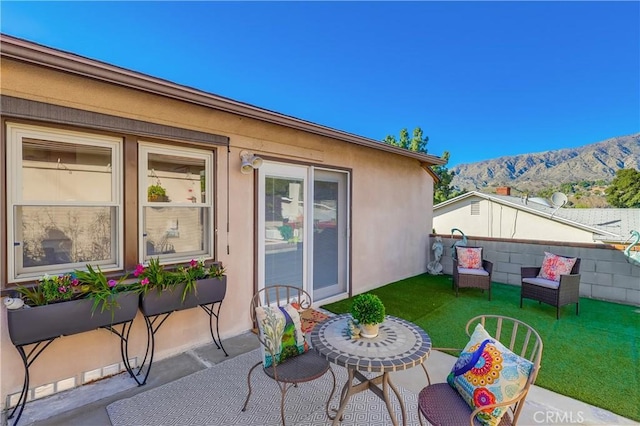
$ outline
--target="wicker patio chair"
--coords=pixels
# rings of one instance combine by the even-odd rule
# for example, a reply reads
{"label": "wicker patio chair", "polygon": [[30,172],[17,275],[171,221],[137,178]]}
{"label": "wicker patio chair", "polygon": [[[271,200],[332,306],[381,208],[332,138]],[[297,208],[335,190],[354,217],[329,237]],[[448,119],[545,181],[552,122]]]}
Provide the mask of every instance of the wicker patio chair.
{"label": "wicker patio chair", "polygon": [[576,261],[569,275],[561,275],[559,282],[537,278],[542,267],[521,267],[521,291],[520,306],[522,309],[523,303],[523,299],[531,299],[546,303],[556,307],[556,316],[559,320],[560,307],[569,304],[576,303],[576,315],[579,315],[580,260],[580,258],[576,258]]}
{"label": "wicker patio chair", "polygon": [[[480,269],[461,268],[459,265],[459,255],[453,259],[453,287],[456,292],[456,297],[458,297],[459,289],[462,288],[479,288],[488,291],[488,300],[491,301],[491,283],[493,263],[485,259],[482,259],[482,268]],[[476,247],[468,247],[456,247],[457,252],[464,249],[480,249],[481,257],[483,252],[482,248]]]}
{"label": "wicker patio chair", "polygon": [[[418,399],[418,419],[423,426],[423,416],[431,425],[452,426],[460,426],[466,424],[473,426],[482,425],[476,417],[481,411],[497,407],[509,407],[499,422],[499,426],[516,425],[530,387],[534,384],[540,367],[543,347],[542,339],[535,329],[519,320],[499,315],[480,315],[469,320],[466,326],[466,335],[471,336],[477,324],[481,323],[488,333],[515,354],[530,361],[533,365],[523,389],[512,398],[498,403],[483,406],[473,410],[458,392],[448,383],[430,383],[419,392]],[[440,348],[433,348],[437,350],[450,351],[462,351],[460,349]]]}
{"label": "wicker patio chair", "polygon": [[[249,390],[242,411],[246,410],[252,392],[251,379],[251,374],[260,365],[267,376],[276,381],[281,391],[281,403],[280,407],[283,426],[285,425],[285,397],[288,390],[292,387],[298,387],[299,383],[309,382],[324,376],[329,370],[333,380],[333,386],[326,404],[326,414],[332,421],[334,417],[329,414],[329,404],[335,391],[336,383],[336,377],[327,360],[312,349],[288,359],[280,363],[265,368],[262,360],[254,365],[248,373],[247,379]],[[253,324],[257,327],[256,308],[262,306],[284,306],[291,303],[298,303],[302,310],[310,308],[312,303],[309,293],[297,287],[282,285],[275,285],[260,290],[251,298],[250,313]],[[261,338],[259,331],[257,335],[260,342],[275,360],[275,355],[268,344]],[[271,393],[271,389],[265,391]]]}

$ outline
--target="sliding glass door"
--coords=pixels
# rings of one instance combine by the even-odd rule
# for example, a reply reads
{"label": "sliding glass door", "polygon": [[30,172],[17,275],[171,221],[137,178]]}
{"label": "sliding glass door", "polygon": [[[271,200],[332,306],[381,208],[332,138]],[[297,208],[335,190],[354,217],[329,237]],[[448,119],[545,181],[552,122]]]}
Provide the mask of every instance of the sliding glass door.
{"label": "sliding glass door", "polygon": [[259,168],[258,261],[259,288],[280,284],[292,285],[309,291],[315,300],[324,299],[347,291],[348,264],[347,173],[325,170],[304,166],[266,162]]}
{"label": "sliding glass door", "polygon": [[310,265],[312,269],[314,299],[324,299],[347,291],[347,225],[347,173],[314,169],[313,192],[314,205],[313,210],[313,241],[312,254],[313,260]]}
{"label": "sliding glass door", "polygon": [[261,278],[261,286],[270,286],[278,284],[292,285],[297,287],[306,288],[306,254],[304,249],[306,240],[305,229],[305,201],[307,197],[307,180],[305,168],[287,165],[278,165],[265,162],[260,168],[259,225],[260,232],[259,245],[259,274]]}

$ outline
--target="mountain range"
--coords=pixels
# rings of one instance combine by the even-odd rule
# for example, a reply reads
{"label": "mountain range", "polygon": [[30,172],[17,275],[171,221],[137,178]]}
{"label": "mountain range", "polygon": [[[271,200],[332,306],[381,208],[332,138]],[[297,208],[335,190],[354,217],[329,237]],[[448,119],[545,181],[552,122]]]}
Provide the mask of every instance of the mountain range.
{"label": "mountain range", "polygon": [[461,164],[451,168],[455,175],[451,184],[458,189],[486,192],[498,186],[509,186],[523,192],[533,192],[550,187],[557,187],[565,183],[573,183],[585,181],[602,181],[610,183],[619,169],[628,168],[640,169],[640,133],[630,135],[615,137],[599,142],[578,147],[504,157],[467,164]]}

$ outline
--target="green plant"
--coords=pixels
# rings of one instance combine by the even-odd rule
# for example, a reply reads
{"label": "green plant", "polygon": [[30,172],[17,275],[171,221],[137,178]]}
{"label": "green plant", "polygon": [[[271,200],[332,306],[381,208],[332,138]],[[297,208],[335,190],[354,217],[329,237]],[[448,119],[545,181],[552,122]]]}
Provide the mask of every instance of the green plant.
{"label": "green plant", "polygon": [[36,286],[26,286],[18,285],[16,289],[28,305],[33,306],[38,306],[80,298],[88,291],[87,287],[80,284],[75,274],[71,274],[51,275],[45,274],[38,282]]}
{"label": "green plant", "polygon": [[376,324],[384,322],[385,313],[385,309],[384,305],[379,297],[370,293],[364,293],[354,297],[351,307],[351,316],[360,324]]}
{"label": "green plant", "polygon": [[207,267],[203,259],[198,260],[192,259],[187,266],[180,266],[174,271],[166,270],[159,262],[159,258],[150,259],[148,267],[141,264],[137,265],[134,276],[139,278],[139,283],[138,290],[144,293],[156,288],[160,292],[166,290],[172,290],[176,285],[184,283],[184,288],[182,296],[182,302],[190,292],[197,293],[197,288],[196,281],[201,279],[210,278],[216,278],[220,279],[225,273],[225,269],[220,265],[215,263]]}
{"label": "green plant", "polygon": [[157,199],[161,197],[166,197],[166,192],[165,188],[158,184],[153,184],[155,185],[150,185],[147,190],[148,195],[148,199],[149,201]]}
{"label": "green plant", "polygon": [[127,275],[121,277],[117,280],[107,278],[98,266],[95,270],[91,265],[86,265],[87,271],[77,270],[72,273],[53,275],[46,274],[33,286],[26,286],[18,285],[16,289],[21,295],[24,301],[31,306],[38,306],[78,299],[88,298],[93,300],[93,312],[100,306],[102,313],[105,309],[112,310],[119,307],[114,295],[118,293],[130,290],[130,287],[122,283],[127,279]]}
{"label": "green plant", "polygon": [[95,311],[99,305],[102,313],[105,309],[112,311],[119,306],[115,295],[119,293],[132,290],[132,288],[124,283],[128,276],[128,273],[118,279],[108,279],[98,266],[95,270],[91,265],[87,265],[87,271],[76,270],[75,275],[81,288],[85,289],[87,297],[93,300],[93,311]]}
{"label": "green plant", "polygon": [[213,277],[219,278],[223,276],[225,271],[221,265],[214,263],[207,267],[203,259],[197,259],[199,260],[192,259],[187,267],[181,265],[178,269],[179,273],[183,274],[187,280],[192,281]]}
{"label": "green plant", "polygon": [[284,224],[284,225],[278,227],[278,229],[284,241],[291,241],[293,238],[294,232],[292,227],[288,224]]}
{"label": "green plant", "polygon": [[178,273],[182,275],[184,279],[185,285],[183,296],[183,302],[187,293],[192,292],[197,293],[196,281],[202,279],[213,277],[220,279],[224,273],[224,268],[217,264],[213,264],[207,267],[203,259],[196,260],[192,259],[187,267],[181,265],[178,269]]}
{"label": "green plant", "polygon": [[135,289],[145,294],[155,288],[159,293],[166,290],[172,290],[177,284],[181,282],[181,277],[174,271],[166,270],[163,265],[160,264],[159,259],[160,258],[150,259],[148,266],[140,264],[137,265],[133,275],[139,279],[138,287]]}

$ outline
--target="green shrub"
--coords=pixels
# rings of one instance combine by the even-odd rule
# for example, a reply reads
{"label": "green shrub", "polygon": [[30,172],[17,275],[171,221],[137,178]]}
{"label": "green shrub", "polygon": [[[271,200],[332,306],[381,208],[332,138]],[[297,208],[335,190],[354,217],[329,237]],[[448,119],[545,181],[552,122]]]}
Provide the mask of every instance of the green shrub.
{"label": "green shrub", "polygon": [[377,324],[384,321],[385,313],[385,308],[380,298],[374,294],[368,293],[358,295],[354,299],[351,308],[351,316],[360,324]]}

